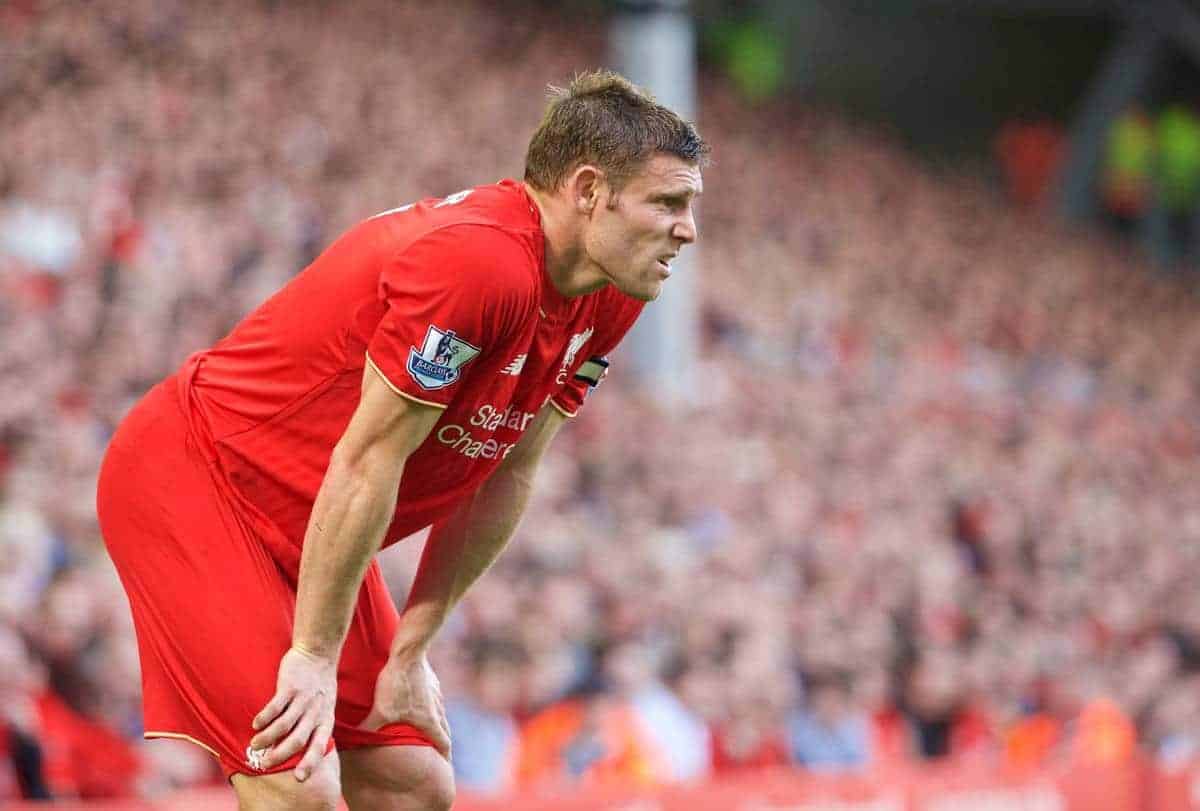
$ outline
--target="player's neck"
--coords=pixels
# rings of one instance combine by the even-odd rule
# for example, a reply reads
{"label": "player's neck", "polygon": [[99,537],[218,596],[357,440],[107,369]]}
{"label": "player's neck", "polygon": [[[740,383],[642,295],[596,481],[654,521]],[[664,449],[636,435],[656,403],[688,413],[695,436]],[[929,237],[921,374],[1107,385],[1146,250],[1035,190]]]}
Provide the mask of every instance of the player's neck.
{"label": "player's neck", "polygon": [[552,285],[563,297],[572,298],[593,292],[608,283],[607,279],[599,273],[583,249],[578,227],[572,223],[572,219],[559,200],[525,184],[526,192],[538,210],[545,239],[545,269]]}

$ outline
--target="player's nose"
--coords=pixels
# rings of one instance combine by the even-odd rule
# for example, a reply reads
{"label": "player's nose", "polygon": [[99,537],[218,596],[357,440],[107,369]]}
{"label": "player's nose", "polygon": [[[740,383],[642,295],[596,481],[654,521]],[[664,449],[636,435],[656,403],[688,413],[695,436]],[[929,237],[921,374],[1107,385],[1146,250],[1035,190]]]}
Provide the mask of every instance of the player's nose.
{"label": "player's nose", "polygon": [[674,224],[672,228],[672,237],[678,240],[683,244],[690,244],[696,241],[698,234],[693,212],[690,207],[678,222]]}

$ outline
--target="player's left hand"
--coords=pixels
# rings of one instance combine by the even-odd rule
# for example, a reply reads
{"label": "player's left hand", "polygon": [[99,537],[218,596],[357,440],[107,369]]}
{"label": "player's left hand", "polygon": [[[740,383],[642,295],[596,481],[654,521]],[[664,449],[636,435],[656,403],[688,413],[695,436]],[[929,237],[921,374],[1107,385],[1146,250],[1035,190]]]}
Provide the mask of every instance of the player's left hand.
{"label": "player's left hand", "polygon": [[443,704],[439,681],[425,655],[409,658],[391,657],[378,675],[373,707],[359,727],[374,731],[393,723],[407,723],[425,732],[438,750],[449,760],[451,755],[450,731]]}

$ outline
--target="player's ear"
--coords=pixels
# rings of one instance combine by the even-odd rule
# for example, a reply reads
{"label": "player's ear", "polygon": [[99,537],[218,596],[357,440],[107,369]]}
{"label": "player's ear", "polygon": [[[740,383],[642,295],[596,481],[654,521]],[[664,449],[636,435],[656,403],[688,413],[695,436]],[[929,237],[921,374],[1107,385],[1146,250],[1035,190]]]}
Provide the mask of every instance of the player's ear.
{"label": "player's ear", "polygon": [[568,187],[574,206],[579,213],[589,215],[599,205],[604,185],[604,175],[601,169],[589,164],[585,164],[578,167],[571,175],[568,181]]}

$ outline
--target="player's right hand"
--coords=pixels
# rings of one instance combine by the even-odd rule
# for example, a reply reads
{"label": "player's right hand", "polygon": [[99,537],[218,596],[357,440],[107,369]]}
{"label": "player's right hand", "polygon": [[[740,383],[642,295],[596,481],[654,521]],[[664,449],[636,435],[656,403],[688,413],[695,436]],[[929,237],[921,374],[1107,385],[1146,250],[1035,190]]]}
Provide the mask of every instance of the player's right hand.
{"label": "player's right hand", "polygon": [[284,762],[307,746],[304,756],[293,771],[297,779],[303,781],[313,772],[324,756],[334,728],[334,710],[337,688],[337,662],[292,647],[284,654],[279,667],[276,692],[268,704],[253,719],[252,726],[258,732],[249,742],[252,749],[267,752],[260,761],[261,769],[266,770]]}

